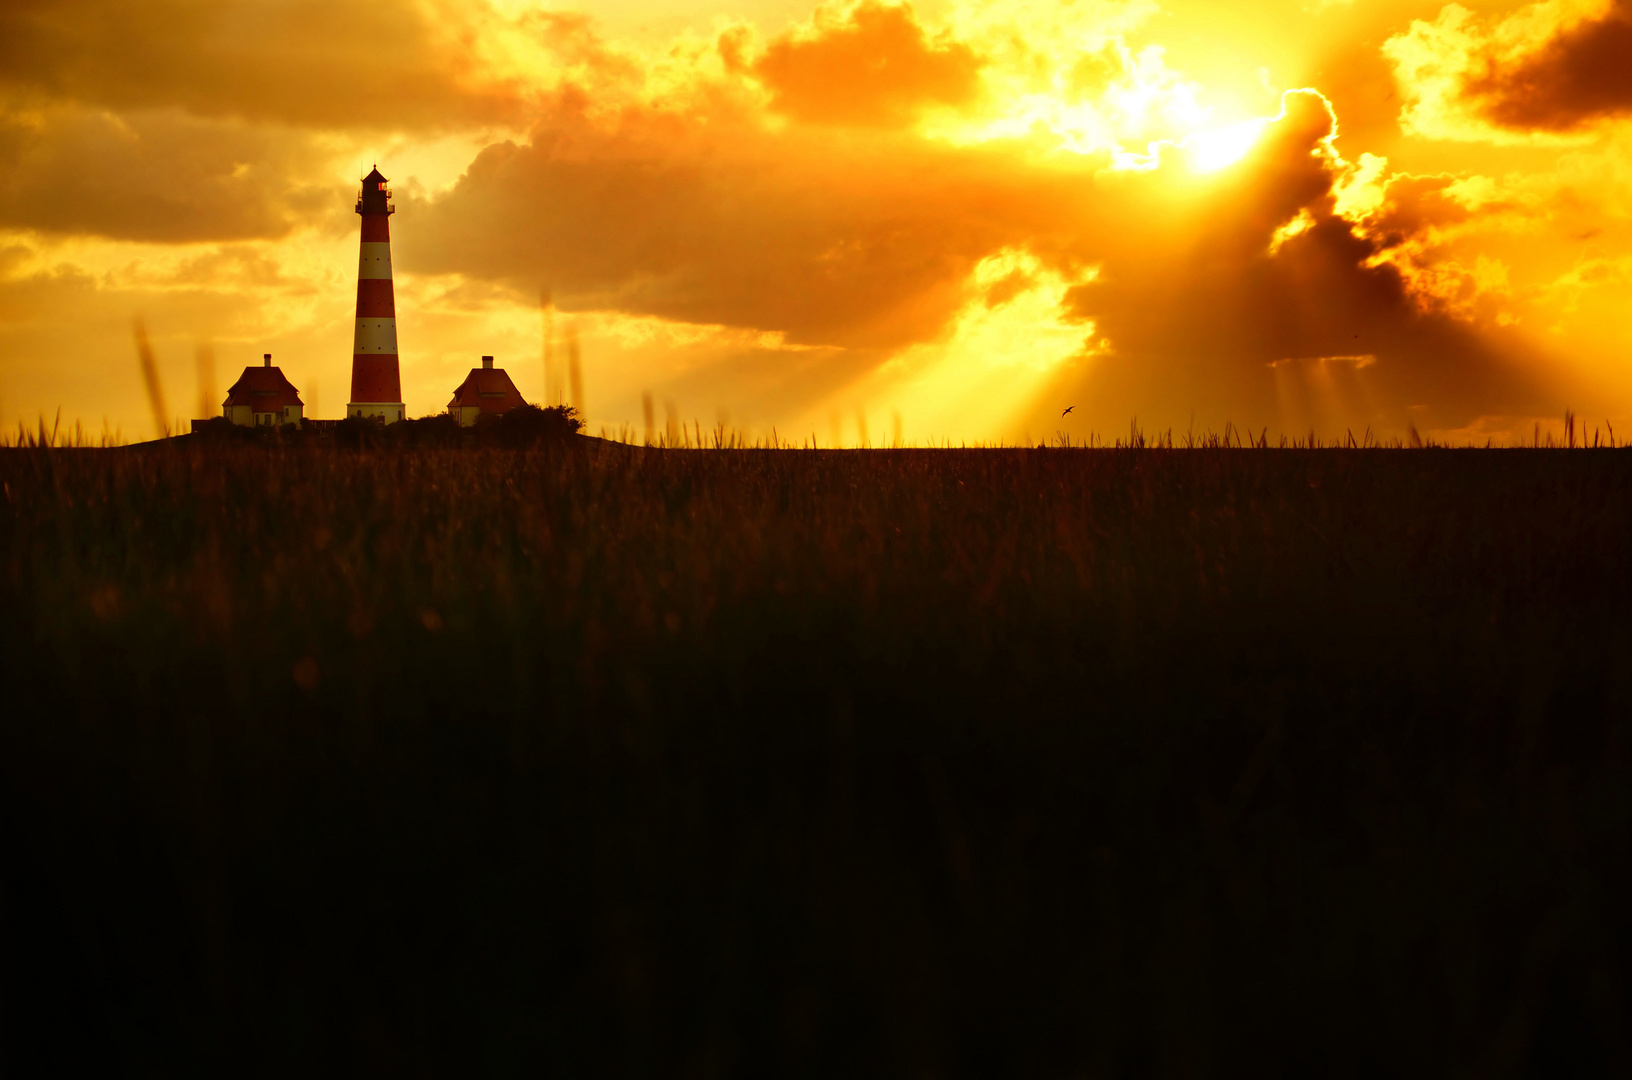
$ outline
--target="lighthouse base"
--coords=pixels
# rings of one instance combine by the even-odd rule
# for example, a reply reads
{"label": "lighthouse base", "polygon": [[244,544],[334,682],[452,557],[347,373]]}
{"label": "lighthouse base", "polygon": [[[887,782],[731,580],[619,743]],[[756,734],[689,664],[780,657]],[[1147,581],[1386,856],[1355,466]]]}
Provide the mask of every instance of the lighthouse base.
{"label": "lighthouse base", "polygon": [[347,404],[346,418],[379,419],[388,424],[403,420],[405,415],[405,405],[400,402],[394,403],[355,402]]}

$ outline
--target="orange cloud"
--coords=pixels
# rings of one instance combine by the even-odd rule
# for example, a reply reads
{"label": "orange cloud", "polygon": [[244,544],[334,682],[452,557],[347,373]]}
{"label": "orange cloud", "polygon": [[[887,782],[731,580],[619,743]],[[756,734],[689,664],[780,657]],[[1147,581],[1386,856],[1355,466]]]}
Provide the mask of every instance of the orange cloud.
{"label": "orange cloud", "polygon": [[285,236],[301,222],[332,214],[339,191],[311,178],[312,166],[323,154],[307,134],[285,129],[253,128],[190,116],[174,110],[142,111],[121,116],[74,106],[56,105],[19,114],[0,112],[0,226],[74,235],[92,235],[167,243]]}
{"label": "orange cloud", "polygon": [[749,68],[770,92],[773,109],[802,121],[826,124],[894,126],[912,122],[925,107],[965,105],[977,97],[982,60],[968,45],[945,37],[930,39],[911,8],[864,0],[848,10],[820,9],[809,32],[789,34],[774,41]]}
{"label": "orange cloud", "polygon": [[547,284],[568,308],[608,308],[687,321],[781,332],[793,343],[877,347],[902,346],[936,336],[963,300],[963,280],[979,260],[1019,238],[1044,246],[1088,208],[1077,193],[1105,159],[1068,158],[1048,166],[1027,166],[1005,145],[959,148],[900,133],[836,139],[804,127],[775,131],[724,110],[705,117],[633,105],[608,116],[591,115],[584,100],[563,99],[525,144],[502,143],[484,149],[448,195],[414,209],[417,227],[400,241],[404,267],[423,272],[453,272],[508,281],[524,296]]}
{"label": "orange cloud", "polygon": [[487,7],[436,0],[409,1],[385,6],[365,0],[11,0],[0,6],[0,85],[120,110],[175,106],[202,117],[240,117],[346,129],[441,129],[515,119],[522,101],[513,85],[483,77],[471,54]]}

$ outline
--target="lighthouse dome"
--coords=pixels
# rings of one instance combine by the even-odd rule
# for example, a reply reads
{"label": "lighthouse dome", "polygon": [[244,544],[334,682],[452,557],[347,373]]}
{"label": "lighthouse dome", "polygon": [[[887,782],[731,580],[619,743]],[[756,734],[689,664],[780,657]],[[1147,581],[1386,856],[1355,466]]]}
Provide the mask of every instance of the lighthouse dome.
{"label": "lighthouse dome", "polygon": [[376,166],[363,178],[356,208],[357,213],[365,215],[383,215],[388,216],[394,212],[394,206],[390,203],[391,194],[386,185],[388,181],[378,170]]}

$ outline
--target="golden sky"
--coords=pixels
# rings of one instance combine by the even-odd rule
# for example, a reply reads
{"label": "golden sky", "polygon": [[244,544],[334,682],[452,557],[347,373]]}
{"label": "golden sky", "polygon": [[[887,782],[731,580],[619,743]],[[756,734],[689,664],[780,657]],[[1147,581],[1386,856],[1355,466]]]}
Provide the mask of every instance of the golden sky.
{"label": "golden sky", "polygon": [[542,289],[553,297],[558,351],[577,338],[590,428],[643,427],[643,393],[665,417],[843,444],[1117,436],[1136,418],[1144,429],[1405,433],[1501,443],[1557,427],[1565,409],[1632,431],[1632,0],[1448,4],[1402,0],[1126,0],[806,4],[783,0],[609,0],[582,11],[508,0],[10,0],[0,7],[0,422],[54,417],[145,439],[154,431],[136,360],[132,324],[144,320],[174,417],[212,415],[237,372],[270,351],[318,417],[344,414],[355,299],[358,181],[376,162],[397,193],[392,229],[403,387],[411,416],[438,412],[482,353],[495,355],[530,400],[544,396]]}

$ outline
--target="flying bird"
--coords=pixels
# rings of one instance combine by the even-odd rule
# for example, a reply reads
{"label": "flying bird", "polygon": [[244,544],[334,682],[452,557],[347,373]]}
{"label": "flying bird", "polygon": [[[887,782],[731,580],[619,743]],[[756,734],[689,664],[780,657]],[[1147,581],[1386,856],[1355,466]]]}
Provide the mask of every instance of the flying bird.
{"label": "flying bird", "polygon": [[1069,407],[1061,413],[1062,418],[1074,410],[1075,406],[1074,405]]}

